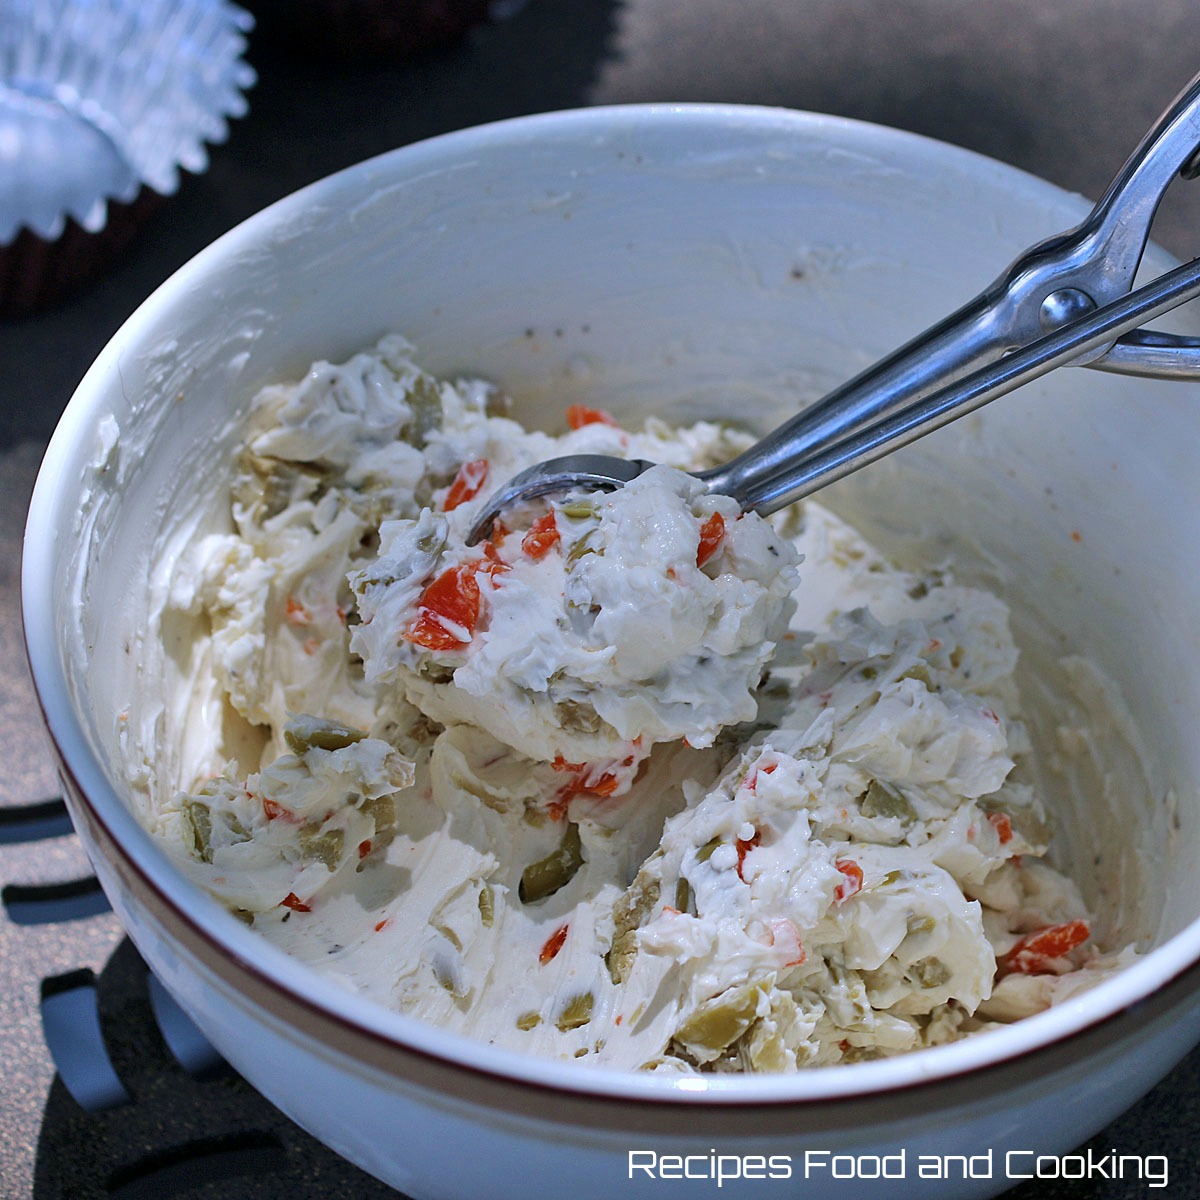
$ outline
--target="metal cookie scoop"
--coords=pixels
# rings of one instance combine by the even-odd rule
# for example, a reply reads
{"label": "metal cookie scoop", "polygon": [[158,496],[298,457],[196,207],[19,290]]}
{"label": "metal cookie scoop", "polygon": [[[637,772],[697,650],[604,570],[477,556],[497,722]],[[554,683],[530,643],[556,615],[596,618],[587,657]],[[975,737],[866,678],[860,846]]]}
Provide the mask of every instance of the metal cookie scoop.
{"label": "metal cookie scoop", "polygon": [[[1200,340],[1146,330],[1141,326],[1200,294],[1200,257],[1132,291],[1133,284],[1161,196],[1177,174],[1189,180],[1200,174],[1200,78],[1198,74],[1153,125],[1083,223],[1026,250],[987,288],[964,306],[773,431],[740,456],[717,468],[696,473],[711,491],[734,496],[744,509],[769,514],[1058,367],[1076,365],[1130,374],[1177,379],[1200,379]],[[611,489],[625,485],[652,464],[603,455],[577,455],[545,461],[519,473],[486,501],[469,535],[469,544],[487,536],[496,517],[511,504],[580,487]]]}

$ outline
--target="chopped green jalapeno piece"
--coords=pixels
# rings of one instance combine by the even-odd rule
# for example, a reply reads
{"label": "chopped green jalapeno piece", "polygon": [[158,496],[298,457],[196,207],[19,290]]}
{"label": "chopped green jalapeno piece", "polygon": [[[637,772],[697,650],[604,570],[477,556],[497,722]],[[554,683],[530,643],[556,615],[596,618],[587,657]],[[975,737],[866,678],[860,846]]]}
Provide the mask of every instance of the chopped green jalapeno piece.
{"label": "chopped green jalapeno piece", "polygon": [[492,928],[494,921],[494,897],[490,885],[484,884],[479,893],[478,900],[478,906],[481,922],[485,928]]}
{"label": "chopped green jalapeno piece", "polygon": [[765,991],[763,982],[752,982],[728,989],[719,995],[699,1005],[677,1029],[674,1035],[675,1040],[691,1051],[718,1053],[726,1049],[741,1037],[758,1017],[759,1003]]}
{"label": "chopped green jalapeno piece", "polygon": [[628,976],[637,955],[635,932],[631,929],[617,933],[605,958],[611,980],[617,984],[623,983]]}
{"label": "chopped green jalapeno piece", "polygon": [[208,807],[195,801],[188,801],[183,811],[192,830],[194,854],[204,863],[212,863],[211,834],[212,830],[211,813]]}
{"label": "chopped green jalapeno piece", "polygon": [[756,1019],[735,1045],[743,1064],[748,1064],[751,1070],[777,1072],[791,1069],[797,1065],[797,1054],[788,1047],[783,1030],[797,1018],[797,1004],[788,991],[778,990],[770,994],[770,1008],[769,1019]]}
{"label": "chopped green jalapeno piece", "polygon": [[946,964],[936,957],[930,957],[912,963],[908,969],[911,977],[920,987],[925,989],[941,987],[947,983],[952,975],[950,969]]}
{"label": "chopped green jalapeno piece", "polygon": [[672,1062],[678,1062],[665,1056],[658,1056],[650,1059],[639,1065],[638,1071],[650,1072],[655,1070],[660,1067]]}
{"label": "chopped green jalapeno piece", "polygon": [[570,699],[562,701],[559,705],[559,715],[563,728],[571,731],[596,732],[600,730],[603,722],[593,708]]}
{"label": "chopped green jalapeno piece", "polygon": [[569,999],[560,1014],[556,1022],[557,1027],[562,1033],[578,1028],[590,1022],[594,1005],[594,998],[591,992],[575,995]]}
{"label": "chopped green jalapeno piece", "polygon": [[359,806],[360,810],[374,819],[376,834],[381,834],[391,829],[396,819],[396,812],[395,799],[391,794],[374,797],[365,797]]}
{"label": "chopped green jalapeno piece", "polygon": [[871,817],[898,818],[904,821],[915,820],[916,814],[911,804],[897,788],[880,780],[873,780],[859,802],[860,810],[864,816]]}
{"label": "chopped green jalapeno piece", "polygon": [[322,833],[319,826],[312,825],[302,827],[298,834],[298,840],[301,851],[305,857],[319,861],[333,872],[341,862],[344,848],[344,832],[339,829],[331,829]]}
{"label": "chopped green jalapeno piece", "polygon": [[403,431],[403,438],[419,450],[426,445],[429,434],[440,428],[443,422],[443,408],[440,389],[434,381],[423,376],[417,376],[410,388],[407,398],[412,416]]}
{"label": "chopped green jalapeno piece", "polygon": [[584,862],[578,825],[572,821],[568,826],[562,842],[558,848],[542,859],[526,867],[522,874],[518,890],[519,897],[523,903],[530,904],[554,894],[571,881]]}
{"label": "chopped green jalapeno piece", "polygon": [[290,750],[300,757],[311,748],[332,751],[344,749],[367,737],[364,732],[336,722],[312,718],[293,721],[285,728],[284,739]]}
{"label": "chopped green jalapeno piece", "polygon": [[572,545],[566,556],[567,564],[575,563],[587,554],[597,552],[591,544],[594,531],[590,531]]}
{"label": "chopped green jalapeno piece", "polygon": [[[616,902],[613,909],[614,933],[612,944],[604,959],[613,983],[621,984],[627,978],[637,953],[636,936],[635,932],[642,922],[657,906],[661,890],[660,881],[643,871],[638,874],[631,886]],[[654,853],[661,858],[661,850]]]}
{"label": "chopped green jalapeno piece", "polygon": [[564,516],[570,519],[579,520],[590,518],[597,516],[597,509],[594,502],[587,500],[574,500],[563,504],[558,511]]}

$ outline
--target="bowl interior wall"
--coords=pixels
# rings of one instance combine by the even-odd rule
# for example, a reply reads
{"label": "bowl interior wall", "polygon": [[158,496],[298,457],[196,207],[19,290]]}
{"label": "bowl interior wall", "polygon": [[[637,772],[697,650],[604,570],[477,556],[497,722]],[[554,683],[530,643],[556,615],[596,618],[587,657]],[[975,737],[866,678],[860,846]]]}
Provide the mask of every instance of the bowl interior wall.
{"label": "bowl interior wall", "polygon": [[[485,374],[513,393],[523,418],[552,425],[568,402],[596,402],[620,415],[732,416],[763,430],[978,291],[1022,246],[1078,221],[1086,206],[1034,180],[970,155],[915,139],[780,114],[765,120],[685,111],[651,122],[630,113],[604,131],[568,122],[517,133],[463,136],[453,157],[435,143],[367,164],[271,209],[198,258],[119,334],[84,384],[89,400],[70,419],[88,423],[110,412],[122,431],[112,454],[98,454],[95,438],[80,438],[72,465],[82,491],[63,491],[61,525],[90,531],[84,560],[61,559],[59,627],[76,631],[65,654],[90,737],[120,792],[117,714],[143,689],[156,686],[131,647],[144,619],[151,550],[185,511],[200,525],[225,484],[237,423],[260,385],[296,375],[317,357],[337,359],[396,329],[416,343],[419,361],[437,373]],[[1119,726],[1063,777],[1048,773],[1068,862],[1117,940],[1167,937],[1198,917],[1200,897],[1188,877],[1200,849],[1200,742],[1192,731],[1200,706],[1200,573],[1191,550],[1200,498],[1200,415],[1192,387],[1063,370],[830,491],[829,502],[902,559],[952,553],[964,578],[993,584],[1010,603],[1024,652],[1023,679],[1043,757],[1054,761],[1076,713],[1064,695],[1061,655],[1085,653],[1117,682],[1137,733]]]}

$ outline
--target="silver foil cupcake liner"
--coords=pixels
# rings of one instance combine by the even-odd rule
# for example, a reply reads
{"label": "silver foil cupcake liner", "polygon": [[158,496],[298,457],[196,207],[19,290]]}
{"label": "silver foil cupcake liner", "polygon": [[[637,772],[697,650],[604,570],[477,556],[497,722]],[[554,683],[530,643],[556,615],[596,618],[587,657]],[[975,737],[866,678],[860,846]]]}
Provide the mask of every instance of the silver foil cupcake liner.
{"label": "silver foil cupcake liner", "polygon": [[[207,146],[226,139],[229,119],[246,113],[245,93],[256,77],[242,56],[253,20],[247,12],[222,0],[0,0],[0,313],[25,312],[60,291],[67,278],[78,280],[87,274],[93,250],[97,263],[110,257],[104,234],[118,224],[122,241],[129,241],[130,224],[151,207],[153,197],[169,196],[179,188],[180,172],[201,173],[208,165]],[[65,240],[71,263],[55,263],[54,247]]]}

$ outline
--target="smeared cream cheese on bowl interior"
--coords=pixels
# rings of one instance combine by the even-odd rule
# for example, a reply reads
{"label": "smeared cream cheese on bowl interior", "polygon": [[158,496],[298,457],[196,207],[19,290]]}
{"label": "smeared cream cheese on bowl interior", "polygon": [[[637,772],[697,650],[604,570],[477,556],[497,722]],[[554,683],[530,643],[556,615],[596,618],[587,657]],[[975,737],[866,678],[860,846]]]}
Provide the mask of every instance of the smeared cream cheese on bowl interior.
{"label": "smeared cream cheese on bowl interior", "polygon": [[[143,698],[124,713],[122,744],[140,815],[187,873],[276,945],[379,1003],[508,1048],[587,1063],[660,1072],[780,1071],[884,1056],[951,1041],[1039,1011],[1099,980],[1133,952],[1095,944],[1089,912],[1073,882],[1047,863],[1053,802],[1039,793],[1014,675],[1017,657],[1004,604],[987,590],[957,585],[944,563],[916,573],[893,566],[848,525],[812,500],[765,520],[704,489],[688,472],[724,461],[749,444],[746,435],[713,423],[622,429],[602,410],[569,405],[559,434],[528,431],[507,416],[505,396],[481,381],[439,382],[415,365],[409,343],[394,335],[341,364],[316,363],[300,382],[269,386],[256,399],[236,466],[224,531],[199,533],[159,562],[160,601],[152,630],[185,685],[164,701],[186,714],[187,739],[169,756],[159,747],[160,711]],[[487,542],[468,548],[464,537],[485,497],[519,469],[555,456],[586,451],[662,463],[616,493],[577,492],[507,511]]]}

